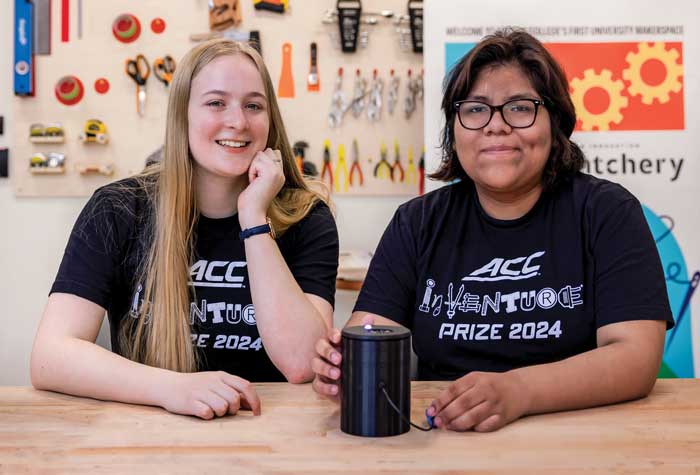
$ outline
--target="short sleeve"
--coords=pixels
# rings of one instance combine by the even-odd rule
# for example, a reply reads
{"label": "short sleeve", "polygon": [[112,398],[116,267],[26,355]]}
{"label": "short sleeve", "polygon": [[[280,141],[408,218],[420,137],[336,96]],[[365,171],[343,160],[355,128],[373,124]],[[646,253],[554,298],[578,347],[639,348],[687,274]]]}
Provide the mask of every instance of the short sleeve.
{"label": "short sleeve", "polygon": [[372,260],[354,311],[361,311],[373,313],[392,320],[408,328],[412,328],[413,312],[413,305],[415,301],[415,290],[417,257],[416,242],[414,231],[407,218],[408,208],[402,206],[397,211],[383,234]]}
{"label": "short sleeve", "polygon": [[608,324],[633,320],[661,320],[667,322],[667,328],[672,328],[674,324],[669,304],[661,262],[651,233],[638,200],[619,187],[627,196],[622,200],[617,199],[612,193],[605,193],[595,201],[607,204],[598,206],[591,213],[591,241],[595,272],[596,324],[598,328]]}
{"label": "short sleeve", "polygon": [[56,292],[73,294],[91,301],[106,309],[110,304],[115,284],[119,274],[119,267],[121,260],[121,243],[123,243],[129,216],[134,214],[119,208],[119,200],[115,199],[116,190],[109,191],[104,188],[96,191],[81,212],[69,237],[62,261],[50,293]]}
{"label": "short sleeve", "polygon": [[297,283],[303,292],[315,295],[324,299],[334,306],[335,296],[335,286],[337,274],[339,255],[339,242],[336,222],[328,206],[320,201],[294,228],[294,248],[292,252],[285,252],[285,259],[289,268]]}

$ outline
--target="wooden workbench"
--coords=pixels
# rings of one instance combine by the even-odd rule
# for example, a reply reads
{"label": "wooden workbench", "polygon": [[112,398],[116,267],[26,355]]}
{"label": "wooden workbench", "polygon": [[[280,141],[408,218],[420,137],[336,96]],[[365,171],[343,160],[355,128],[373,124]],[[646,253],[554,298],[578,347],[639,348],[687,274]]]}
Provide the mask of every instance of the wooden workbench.
{"label": "wooden workbench", "polygon": [[[255,418],[249,412],[210,421],[170,414],[162,409],[91,400],[25,388],[0,387],[0,473],[243,473],[292,474],[381,473],[414,474],[440,473],[539,474],[575,474],[624,473],[628,474],[700,473],[700,380],[660,380],[648,399],[595,409],[527,417],[491,434],[415,431],[400,436],[378,439],[349,436],[339,430],[339,408],[317,397],[309,385],[256,384],[263,403],[263,415]],[[422,422],[425,407],[445,383],[420,382],[413,385],[413,419]]]}

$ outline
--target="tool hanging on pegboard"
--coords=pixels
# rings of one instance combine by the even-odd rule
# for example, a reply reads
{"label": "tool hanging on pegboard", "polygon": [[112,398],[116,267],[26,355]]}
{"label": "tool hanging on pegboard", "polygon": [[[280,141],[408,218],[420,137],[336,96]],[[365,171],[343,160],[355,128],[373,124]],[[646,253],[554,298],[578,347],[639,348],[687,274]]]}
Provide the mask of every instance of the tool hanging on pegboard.
{"label": "tool hanging on pegboard", "polygon": [[389,163],[387,159],[387,148],[385,144],[386,143],[382,143],[380,149],[380,160],[377,164],[374,169],[374,177],[378,179],[393,180],[392,175],[392,167]]}
{"label": "tool hanging on pegboard", "polygon": [[34,70],[33,23],[33,5],[31,1],[27,0],[15,0],[14,45],[14,66],[13,70],[14,78],[13,84],[15,94],[21,96],[33,96],[35,91],[34,84],[35,77]]}
{"label": "tool hanging on pegboard", "polygon": [[338,148],[338,158],[334,172],[333,180],[336,192],[348,192],[349,184],[349,174],[347,164],[345,157],[345,148],[343,144],[340,144]]}
{"label": "tool hanging on pegboard", "polygon": [[310,45],[310,64],[309,73],[307,77],[307,90],[310,92],[315,92],[319,91],[320,87],[320,80],[317,61],[318,63],[317,43],[313,41]]}
{"label": "tool hanging on pegboard", "polygon": [[51,55],[51,0],[33,0],[33,41],[33,53],[36,55]]}
{"label": "tool hanging on pegboard", "polygon": [[416,108],[417,101],[423,99],[424,84],[423,77],[423,69],[418,77],[414,77],[410,68],[407,75],[407,89],[406,96],[404,100],[404,110],[406,118],[409,120]]}
{"label": "tool hanging on pegboard", "polygon": [[372,82],[370,86],[369,99],[367,106],[367,117],[370,122],[376,122],[380,120],[381,116],[382,103],[383,81],[378,75],[377,69],[374,69]]}
{"label": "tool hanging on pegboard", "polygon": [[408,14],[394,17],[394,24],[396,27],[396,31],[399,35],[399,43],[402,50],[407,51],[412,50],[413,52],[422,54],[423,50],[423,0],[409,0],[407,6]]}
{"label": "tool hanging on pegboard", "polygon": [[391,173],[390,171],[391,180],[395,182],[403,182],[405,174],[404,175],[404,170],[401,164],[400,158],[398,138],[394,140],[394,155],[395,157],[394,162],[391,167]]}
{"label": "tool hanging on pegboard", "polygon": [[406,119],[409,119],[413,113],[416,107],[416,99],[417,91],[415,85],[415,81],[412,76],[412,71],[413,70],[409,69],[407,75],[407,91],[406,96],[404,100],[404,110]]}
{"label": "tool hanging on pegboard", "polygon": [[209,18],[209,24],[210,30],[217,31],[225,30],[229,28],[239,26],[242,20],[241,10],[239,0],[208,0]]}
{"label": "tool hanging on pegboard", "polygon": [[281,14],[285,13],[289,8],[289,0],[254,0],[253,2],[255,10],[259,10],[268,11],[276,13]]}
{"label": "tool hanging on pegboard", "polygon": [[77,31],[77,35],[78,39],[82,39],[83,29],[83,4],[82,6],[83,1],[81,0],[77,0],[77,24],[78,26]]}
{"label": "tool hanging on pegboard", "polygon": [[417,53],[423,53],[423,1],[409,0],[408,4],[409,20],[413,51]]}
{"label": "tool hanging on pegboard", "polygon": [[417,184],[417,171],[414,162],[413,146],[409,146],[408,151],[408,163],[405,174],[405,182],[412,184]]}
{"label": "tool hanging on pegboard", "polygon": [[352,104],[351,103],[352,114],[355,118],[359,118],[363,111],[365,106],[365,98],[367,94],[367,80],[361,76],[361,70],[356,68],[356,74],[354,82]]}
{"label": "tool hanging on pegboard", "polygon": [[349,105],[342,90],[343,72],[343,68],[340,67],[336,78],[334,91],[332,96],[331,105],[328,117],[328,123],[331,128],[341,127],[344,114],[348,109]]}
{"label": "tool hanging on pegboard", "polygon": [[70,11],[70,0],[62,0],[61,5],[61,42],[69,42]]}
{"label": "tool hanging on pegboard", "polygon": [[[353,139],[352,146],[352,164],[350,172],[349,182],[350,186],[362,186],[364,183],[364,179],[363,174],[360,163],[359,147],[357,139]],[[355,176],[357,176],[358,182],[355,181]]]}
{"label": "tool hanging on pegboard", "polygon": [[324,143],[323,158],[323,162],[321,176],[321,180],[329,186],[329,190],[333,190],[333,170],[332,168],[330,151],[331,145],[329,140],[325,140]]}
{"label": "tool hanging on pegboard", "polygon": [[338,0],[336,6],[338,14],[338,20],[341,48],[342,52],[352,52],[356,51],[360,28],[360,19],[362,11],[361,0]]}
{"label": "tool hanging on pegboard", "polygon": [[139,54],[133,59],[126,59],[126,74],[136,83],[136,109],[139,116],[144,116],[147,97],[146,88],[147,81],[151,71],[150,64],[143,54]]}
{"label": "tool hanging on pegboard", "polygon": [[293,144],[292,149],[296,164],[298,169],[300,173],[303,173],[303,163],[305,156],[305,151],[309,146],[307,142],[303,141],[298,141]]}
{"label": "tool hanging on pegboard", "polygon": [[176,67],[176,63],[174,59],[169,55],[165,55],[164,57],[160,57],[155,59],[153,65],[153,70],[156,77],[159,80],[167,87],[169,86],[172,81],[173,75]]}
{"label": "tool hanging on pegboard", "polygon": [[400,83],[400,77],[395,74],[395,70],[391,68],[390,75],[389,86],[387,96],[387,108],[390,115],[393,115],[396,106],[398,102],[399,89]]}
{"label": "tool hanging on pegboard", "polygon": [[330,33],[332,43],[339,46],[342,52],[347,53],[352,53],[356,51],[358,45],[362,48],[366,48],[369,41],[369,31],[365,28],[361,28],[361,24],[369,27],[378,25],[382,18],[387,19],[394,17],[394,12],[390,10],[383,10],[379,12],[362,12],[362,5],[360,0],[337,0],[336,9],[330,9],[325,11],[322,23],[330,25],[338,25],[338,29]]}
{"label": "tool hanging on pegboard", "polygon": [[282,45],[282,64],[280,77],[278,85],[278,97],[283,98],[295,98],[295,90],[292,63],[292,44],[287,42]]}

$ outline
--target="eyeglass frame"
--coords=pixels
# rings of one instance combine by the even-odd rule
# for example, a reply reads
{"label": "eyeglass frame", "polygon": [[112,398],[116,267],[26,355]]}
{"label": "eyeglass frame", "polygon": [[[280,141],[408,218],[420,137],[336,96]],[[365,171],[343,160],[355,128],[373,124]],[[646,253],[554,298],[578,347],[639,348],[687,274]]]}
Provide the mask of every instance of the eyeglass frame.
{"label": "eyeglass frame", "polygon": [[[460,100],[453,103],[457,118],[462,127],[467,130],[480,130],[488,126],[496,112],[499,112],[504,123],[513,128],[522,129],[532,127],[536,121],[539,107],[546,107],[545,100],[525,98],[519,98],[507,101],[500,105],[492,105],[485,102],[469,99]],[[513,126],[507,121],[503,113],[503,107],[506,105],[518,101],[525,101],[532,102],[535,106],[535,112],[532,122],[526,126]],[[472,102],[482,104],[489,107],[490,113],[489,119],[487,121],[482,127],[474,128],[466,127],[463,123],[459,111],[461,104],[466,103],[467,102]]]}

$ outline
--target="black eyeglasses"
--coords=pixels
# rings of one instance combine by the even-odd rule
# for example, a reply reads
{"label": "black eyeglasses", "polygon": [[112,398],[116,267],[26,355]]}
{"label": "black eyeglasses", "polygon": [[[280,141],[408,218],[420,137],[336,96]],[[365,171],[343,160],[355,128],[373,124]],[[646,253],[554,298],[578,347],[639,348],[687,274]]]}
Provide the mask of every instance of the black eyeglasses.
{"label": "black eyeglasses", "polygon": [[513,128],[526,128],[533,125],[537,116],[538,108],[545,105],[544,101],[533,99],[515,99],[497,106],[478,101],[464,100],[455,102],[454,105],[460,123],[463,128],[470,130],[478,130],[487,127],[496,111],[500,112],[503,119],[506,124]]}

